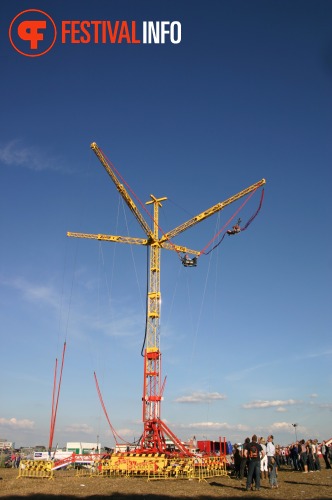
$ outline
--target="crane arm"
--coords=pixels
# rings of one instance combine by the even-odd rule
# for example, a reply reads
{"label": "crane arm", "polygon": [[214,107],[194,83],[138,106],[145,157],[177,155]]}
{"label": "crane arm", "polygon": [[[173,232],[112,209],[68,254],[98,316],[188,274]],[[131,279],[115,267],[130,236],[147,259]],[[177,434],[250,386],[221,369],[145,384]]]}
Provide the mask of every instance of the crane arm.
{"label": "crane arm", "polygon": [[199,251],[190,249],[186,247],[173,244],[171,243],[166,242],[162,243],[161,247],[168,250],[171,250],[183,253],[186,253],[199,256],[201,252]]}
{"label": "crane arm", "polygon": [[109,241],[113,242],[122,243],[142,245],[148,245],[149,241],[148,239],[137,238],[112,235],[98,234],[91,234],[72,232],[67,232],[67,236],[69,237],[89,239],[94,239],[102,241]]}
{"label": "crane arm", "polygon": [[127,191],[123,184],[121,184],[119,180],[116,176],[109,163],[98,146],[94,141],[91,145],[91,148],[98,158],[113,181],[117,189],[126,203],[129,208],[135,216],[147,236],[153,240],[153,234],[149,226],[139,210],[138,209],[133,200]]}
{"label": "crane arm", "polygon": [[213,215],[227,206],[232,203],[253,191],[257,189],[266,183],[265,178],[227,199],[215,205],[185,222],[162,236],[159,243],[162,243],[173,238],[182,232],[189,228]]}
{"label": "crane arm", "polygon": [[[88,239],[95,239],[101,241],[107,241],[119,243],[134,244],[147,246],[150,240],[146,239],[132,237],[128,237],[115,235],[95,234],[91,234],[74,232],[67,232],[67,236],[70,237]],[[200,255],[200,251],[190,249],[186,247],[172,244],[167,242],[162,243],[162,248],[179,252],[184,253],[195,255]]]}

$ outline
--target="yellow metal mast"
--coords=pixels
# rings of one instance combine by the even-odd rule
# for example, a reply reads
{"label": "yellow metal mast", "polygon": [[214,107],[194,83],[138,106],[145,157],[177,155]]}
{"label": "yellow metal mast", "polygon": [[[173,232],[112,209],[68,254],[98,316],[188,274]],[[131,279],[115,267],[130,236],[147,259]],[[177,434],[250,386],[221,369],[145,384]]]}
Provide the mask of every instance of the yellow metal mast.
{"label": "yellow metal mast", "polygon": [[138,221],[146,236],[145,238],[99,234],[92,234],[68,232],[67,236],[71,237],[92,239],[122,243],[150,246],[149,273],[149,281],[147,301],[147,324],[144,357],[143,409],[143,418],[144,428],[140,443],[141,450],[156,452],[166,452],[166,436],[170,438],[181,451],[187,455],[188,451],[161,419],[161,407],[162,391],[161,382],[160,323],[160,305],[161,301],[160,280],[160,249],[165,249],[199,256],[201,252],[174,244],[169,241],[182,232],[218,212],[230,204],[262,186],[267,182],[263,179],[224,201],[215,205],[159,237],[159,209],[167,197],[157,198],[151,194],[147,205],[153,204],[153,229],[151,229],[126,189],[116,176],[110,164],[95,142],[90,146],[111,178],[122,197]]}

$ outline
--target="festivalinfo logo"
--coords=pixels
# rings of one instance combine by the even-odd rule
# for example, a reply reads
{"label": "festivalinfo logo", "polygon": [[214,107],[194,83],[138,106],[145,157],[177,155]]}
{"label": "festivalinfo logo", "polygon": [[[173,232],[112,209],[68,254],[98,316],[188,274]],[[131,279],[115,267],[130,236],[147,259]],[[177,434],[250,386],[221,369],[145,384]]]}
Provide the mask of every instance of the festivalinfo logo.
{"label": "festivalinfo logo", "polygon": [[9,29],[9,39],[14,49],[19,53],[27,57],[38,57],[44,55],[53,48],[59,32],[59,40],[62,45],[77,44],[156,44],[156,45],[169,43],[174,44],[181,44],[182,29],[180,21],[143,21],[139,23],[134,20],[62,20],[58,27],[50,15],[43,11],[35,9],[30,9],[18,13],[11,22]]}

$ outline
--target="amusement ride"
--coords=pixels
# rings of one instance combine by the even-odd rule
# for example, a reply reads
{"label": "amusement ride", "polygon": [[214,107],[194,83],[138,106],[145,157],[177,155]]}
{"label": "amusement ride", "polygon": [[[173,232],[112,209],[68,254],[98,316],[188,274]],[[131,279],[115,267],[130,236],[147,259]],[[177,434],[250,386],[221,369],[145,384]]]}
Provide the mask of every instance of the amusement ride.
{"label": "amusement ride", "polygon": [[[143,432],[136,446],[135,453],[168,453],[168,441],[171,441],[181,455],[190,456],[191,452],[172,431],[161,418],[161,404],[165,383],[161,378],[160,315],[161,294],[160,285],[160,258],[162,249],[176,251],[184,267],[195,267],[201,255],[206,255],[220,244],[227,232],[218,232],[208,246],[219,238],[218,242],[208,251],[204,249],[199,251],[175,244],[171,241],[174,237],[215,214],[234,202],[248,195],[247,199],[266,183],[264,178],[227,199],[211,207],[166,233],[162,233],[159,223],[159,210],[167,197],[157,197],[151,194],[151,199],[144,204],[153,206],[153,217],[134,194],[130,195],[129,188],[115,168],[95,142],[92,142],[91,148],[111,178],[118,191],[145,233],[145,238],[126,236],[99,234],[90,234],[74,232],[68,232],[67,236],[71,237],[146,246],[149,248],[149,274],[147,295],[146,322],[146,328],[143,348],[144,354],[144,371],[142,405]],[[262,204],[264,193],[263,188],[258,209],[245,225],[239,229],[239,221],[227,234],[235,234],[246,229],[259,212]],[[152,229],[136,204],[141,204],[141,209],[147,213],[152,220]],[[107,415],[96,378],[97,388],[101,403]]]}

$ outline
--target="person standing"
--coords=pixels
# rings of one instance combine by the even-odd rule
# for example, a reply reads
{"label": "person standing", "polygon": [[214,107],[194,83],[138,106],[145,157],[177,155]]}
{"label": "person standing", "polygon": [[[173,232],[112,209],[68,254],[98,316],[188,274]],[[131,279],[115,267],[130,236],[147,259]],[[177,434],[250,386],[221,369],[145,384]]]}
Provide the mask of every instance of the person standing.
{"label": "person standing", "polygon": [[299,459],[298,447],[298,443],[296,441],[291,447],[290,453],[293,466],[294,470],[296,471],[300,470]]}
{"label": "person standing", "polygon": [[312,445],[312,450],[314,462],[315,471],[319,471],[320,473],[321,469],[320,460],[318,451],[318,440],[316,439],[314,439]]}
{"label": "person standing", "polygon": [[328,456],[330,463],[331,466],[332,460],[332,446],[331,442],[327,448],[328,448]]}
{"label": "person standing", "polygon": [[245,474],[246,468],[248,464],[248,460],[244,453],[244,451],[246,447],[250,442],[250,438],[248,436],[245,440],[244,444],[243,444],[241,457],[240,472],[239,479],[243,479]]}
{"label": "person standing", "polygon": [[276,445],[275,448],[275,460],[277,464],[277,470],[280,470],[280,467],[282,463],[282,459],[281,450],[279,445]]}
{"label": "person standing", "polygon": [[260,444],[263,450],[264,455],[261,457],[260,466],[261,475],[261,479],[267,479],[268,469],[266,451],[266,442],[264,438],[262,436],[259,440],[259,444]]}
{"label": "person standing", "polygon": [[277,475],[277,463],[274,457],[272,457],[270,461],[269,470],[269,480],[271,488],[278,488]]}
{"label": "person standing", "polygon": [[233,451],[234,469],[234,474],[236,479],[239,479],[240,477],[240,470],[241,462],[242,458],[238,447],[238,444],[234,444]]}
{"label": "person standing", "polygon": [[311,439],[309,439],[306,443],[307,456],[308,470],[310,472],[314,472],[315,468],[314,461],[314,450],[315,448]]}
{"label": "person standing", "polygon": [[300,452],[300,457],[301,467],[304,473],[308,473],[308,460],[306,443],[305,442],[303,438],[300,442],[301,449]]}
{"label": "person standing", "polygon": [[267,442],[266,451],[268,463],[268,468],[270,465],[271,460],[272,456],[274,459],[275,455],[275,446],[273,442],[273,435],[269,435],[267,439]]}
{"label": "person standing", "polygon": [[331,469],[331,466],[329,462],[329,456],[328,458],[329,452],[328,446],[327,446],[325,441],[323,441],[321,445],[321,452],[325,463],[326,469]]}
{"label": "person standing", "polygon": [[244,450],[245,457],[249,460],[248,467],[248,473],[246,485],[247,492],[252,486],[252,480],[254,479],[256,487],[256,490],[260,490],[260,459],[264,456],[264,452],[262,447],[257,441],[257,436],[253,434],[252,441],[248,444],[247,444]]}

